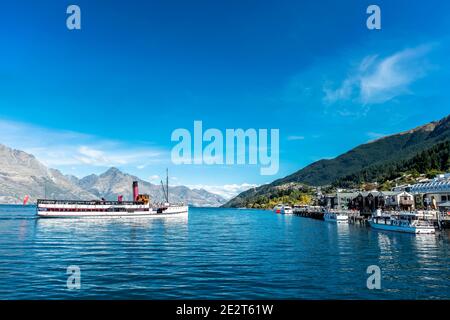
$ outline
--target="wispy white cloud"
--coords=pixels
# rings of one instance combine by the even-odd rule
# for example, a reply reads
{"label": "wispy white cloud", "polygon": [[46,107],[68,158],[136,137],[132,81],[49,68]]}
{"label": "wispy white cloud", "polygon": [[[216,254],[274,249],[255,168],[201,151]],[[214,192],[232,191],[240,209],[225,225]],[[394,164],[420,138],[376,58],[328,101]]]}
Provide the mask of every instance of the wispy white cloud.
{"label": "wispy white cloud", "polygon": [[411,84],[423,77],[428,73],[431,67],[426,58],[427,54],[433,49],[433,45],[423,45],[418,47],[405,49],[383,58],[378,55],[371,55],[364,57],[357,67],[350,71],[348,76],[337,87],[333,86],[328,82],[324,85],[324,102],[328,104],[333,104],[337,102],[355,102],[365,105],[380,104],[399,96],[412,93],[411,88]]}
{"label": "wispy white cloud", "polygon": [[153,175],[149,177],[149,181],[154,184],[159,184],[161,179],[162,178],[158,175]]}
{"label": "wispy white cloud", "polygon": [[221,196],[226,199],[230,199],[242,192],[252,188],[255,188],[259,186],[258,184],[243,183],[241,184],[237,184],[215,185],[205,185],[201,184],[193,185],[188,185],[186,186],[192,189],[203,189],[207,191]]}
{"label": "wispy white cloud", "polygon": [[91,135],[75,132],[60,130],[52,130],[24,123],[2,120],[0,120],[0,143],[32,154],[46,165],[52,167],[71,166],[95,166],[106,167],[128,165],[139,167],[148,164],[163,161],[167,155],[165,151],[154,148],[149,148],[144,146],[138,147],[131,147],[126,144],[119,141],[104,139]]}

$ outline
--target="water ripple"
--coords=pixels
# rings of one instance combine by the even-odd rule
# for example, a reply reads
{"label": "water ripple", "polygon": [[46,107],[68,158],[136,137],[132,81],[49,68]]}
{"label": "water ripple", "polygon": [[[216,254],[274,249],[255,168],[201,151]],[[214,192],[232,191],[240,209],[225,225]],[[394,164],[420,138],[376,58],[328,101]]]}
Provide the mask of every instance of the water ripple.
{"label": "water ripple", "polygon": [[[0,299],[243,299],[450,299],[449,233],[419,236],[381,232],[355,225],[338,226],[320,221],[291,216],[279,216],[267,211],[220,209],[190,209],[189,218],[124,219],[36,219],[33,207],[0,206]],[[382,290],[368,290],[366,286],[368,265],[379,265],[382,271]],[[70,264],[81,267],[81,290],[68,290],[66,286],[67,277],[66,270]]]}

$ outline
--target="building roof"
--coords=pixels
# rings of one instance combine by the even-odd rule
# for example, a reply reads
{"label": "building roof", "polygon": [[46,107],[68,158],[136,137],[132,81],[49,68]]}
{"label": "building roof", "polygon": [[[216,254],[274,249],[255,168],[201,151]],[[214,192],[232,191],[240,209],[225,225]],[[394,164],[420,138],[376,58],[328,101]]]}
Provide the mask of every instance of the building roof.
{"label": "building roof", "polygon": [[410,196],[411,196],[413,195],[405,191],[382,191],[381,193],[385,196],[395,196],[403,194]]}
{"label": "building roof", "polygon": [[327,194],[324,196],[329,198],[340,197],[357,197],[359,193],[355,192],[336,192],[338,193]]}
{"label": "building roof", "polygon": [[343,197],[357,197],[359,193],[355,192],[341,192],[337,194],[338,196]]}
{"label": "building roof", "polygon": [[375,197],[377,196],[381,196],[382,194],[382,192],[375,190],[371,191],[361,192],[359,194],[363,196],[363,197],[367,197],[367,196],[371,195]]}
{"label": "building roof", "polygon": [[435,193],[446,192],[450,192],[450,179],[445,179],[447,180],[438,180],[426,183],[422,183],[413,185],[411,186],[410,191],[414,193]]}
{"label": "building roof", "polygon": [[403,193],[403,191],[382,191],[382,194],[386,196],[393,196],[397,195],[401,193]]}

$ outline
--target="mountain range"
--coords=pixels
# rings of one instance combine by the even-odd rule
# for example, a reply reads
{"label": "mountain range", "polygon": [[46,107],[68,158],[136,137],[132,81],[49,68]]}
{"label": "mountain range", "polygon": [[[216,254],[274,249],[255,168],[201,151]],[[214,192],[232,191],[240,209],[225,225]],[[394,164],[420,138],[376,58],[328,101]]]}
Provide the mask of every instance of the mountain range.
{"label": "mountain range", "polygon": [[[267,197],[293,188],[302,189],[302,185],[308,186],[351,185],[357,178],[359,182],[365,179],[379,178],[388,171],[394,171],[398,168],[413,168],[411,161],[434,162],[429,165],[420,165],[419,167],[430,169],[447,170],[448,164],[447,153],[438,154],[439,149],[446,149],[450,140],[450,115],[440,120],[432,122],[410,130],[378,139],[361,145],[333,159],[317,161],[294,173],[265,185],[247,190],[227,202],[220,196],[201,189],[193,189],[183,186],[174,186],[170,188],[170,201],[187,203],[194,206],[212,206],[241,207],[261,196]],[[159,202],[164,200],[161,186],[153,184],[123,172],[116,168],[111,168],[99,175],[93,174],[80,179],[74,176],[62,174],[60,171],[46,167],[32,155],[20,150],[15,150],[0,144],[0,203],[21,203],[24,196],[28,194],[32,202],[39,198],[70,199],[89,200],[103,198],[114,201],[121,194],[126,199],[131,199],[131,181],[139,181],[140,192],[149,194],[153,201]],[[381,172],[374,175],[372,171]]]}
{"label": "mountain range", "polygon": [[[13,149],[0,144],[0,203],[22,203],[24,196],[28,195],[32,203],[41,198],[84,200],[101,199],[116,200],[119,195],[123,195],[125,200],[132,198],[132,181],[138,181],[140,193],[150,194],[152,201],[157,202],[163,202],[163,194],[161,186],[153,184],[123,172],[116,168],[111,168],[102,174],[98,175],[93,174],[80,179],[74,176],[62,174],[59,170],[48,168],[32,155],[23,151]],[[227,202],[221,196],[211,193],[203,189],[193,189],[183,186],[170,186],[169,191],[169,201],[174,202],[183,202],[193,206],[219,206]]]}
{"label": "mountain range", "polygon": [[[365,144],[360,145],[333,159],[317,161],[283,178],[276,180],[271,183],[245,191],[226,203],[224,207],[241,207],[261,196],[268,197],[278,192],[281,186],[297,185],[301,184],[313,186],[339,185],[338,181],[354,176],[359,176],[372,168],[379,170],[385,168],[391,168],[401,167],[405,161],[418,158],[420,154],[446,142],[450,141],[450,115],[440,120],[432,122],[404,132],[383,137]],[[438,166],[440,170],[448,164]]]}

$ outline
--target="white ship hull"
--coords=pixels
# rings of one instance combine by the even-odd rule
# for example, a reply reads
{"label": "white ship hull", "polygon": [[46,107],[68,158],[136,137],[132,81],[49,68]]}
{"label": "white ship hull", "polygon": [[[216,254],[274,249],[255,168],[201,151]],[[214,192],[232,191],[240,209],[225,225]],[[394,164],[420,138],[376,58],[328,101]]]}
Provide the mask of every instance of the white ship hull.
{"label": "white ship hull", "polygon": [[293,209],[291,207],[277,206],[273,209],[274,213],[281,214],[293,214]]}
{"label": "white ship hull", "polygon": [[42,218],[67,218],[90,217],[90,218],[95,217],[105,218],[112,217],[124,218],[129,217],[165,217],[177,215],[188,215],[188,209],[180,211],[174,212],[169,212],[157,213],[156,211],[148,212],[150,211],[135,212],[129,213],[125,212],[119,213],[92,212],[66,212],[62,213],[62,212],[57,213],[53,212],[39,212],[37,215]]}
{"label": "white ship hull", "polygon": [[329,213],[325,213],[324,216],[324,220],[328,222],[337,223],[348,223],[348,216],[343,214]]}
{"label": "white ship hull", "polygon": [[95,205],[91,206],[85,205],[61,204],[51,205],[53,204],[38,204],[37,211],[38,217],[47,218],[66,218],[89,217],[102,217],[100,218],[115,217],[121,218],[130,217],[162,217],[178,215],[188,215],[188,206],[179,206],[173,205],[157,208],[141,205],[127,205],[121,206]]}
{"label": "white ship hull", "polygon": [[434,227],[424,226],[398,226],[380,223],[376,223],[370,220],[369,219],[369,223],[371,227],[375,229],[382,230],[400,232],[418,234],[431,234],[435,233],[435,231]]}

